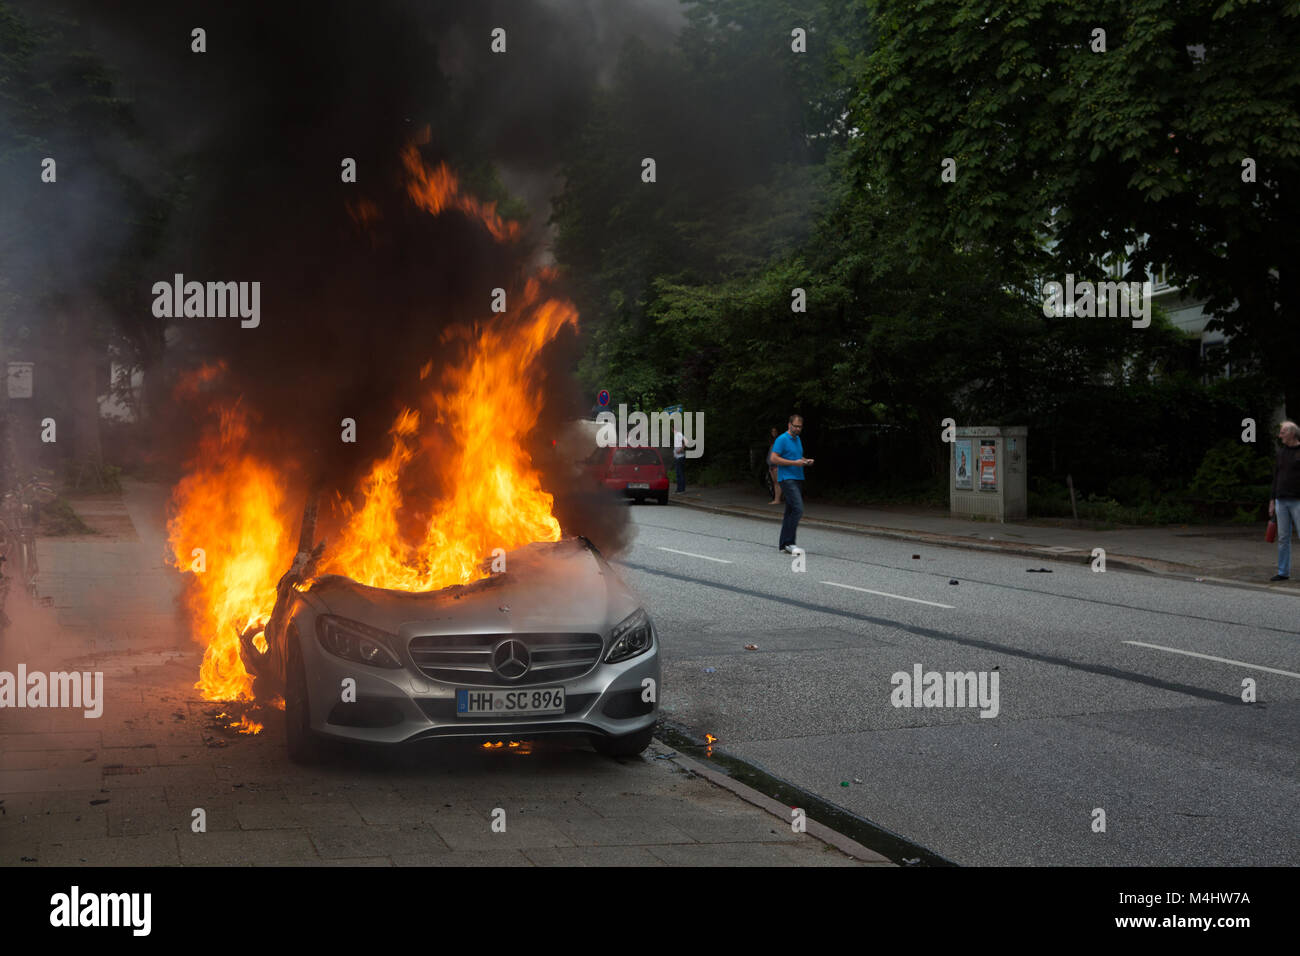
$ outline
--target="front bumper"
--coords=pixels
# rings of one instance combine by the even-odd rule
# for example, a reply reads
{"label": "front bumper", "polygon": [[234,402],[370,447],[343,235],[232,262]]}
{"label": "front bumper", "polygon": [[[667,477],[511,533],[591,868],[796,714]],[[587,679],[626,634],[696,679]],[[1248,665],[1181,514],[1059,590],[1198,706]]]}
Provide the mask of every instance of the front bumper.
{"label": "front bumper", "polygon": [[[628,660],[610,665],[602,660],[582,676],[565,680],[530,679],[528,674],[520,684],[495,690],[564,687],[566,710],[564,714],[542,715],[457,717],[456,692],[459,687],[481,692],[487,688],[435,680],[418,671],[406,652],[399,655],[404,661],[403,669],[384,669],[351,662],[330,654],[313,638],[303,640],[303,658],[307,678],[312,730],[330,738],[377,744],[395,744],[413,740],[446,737],[480,738],[531,737],[547,734],[591,734],[618,736],[634,733],[654,724],[658,710],[657,697],[661,682],[657,638],[648,651]],[[656,703],[642,702],[644,679],[653,679]],[[355,701],[342,701],[344,680],[355,680]],[[301,627],[303,635],[314,634],[314,628]]]}

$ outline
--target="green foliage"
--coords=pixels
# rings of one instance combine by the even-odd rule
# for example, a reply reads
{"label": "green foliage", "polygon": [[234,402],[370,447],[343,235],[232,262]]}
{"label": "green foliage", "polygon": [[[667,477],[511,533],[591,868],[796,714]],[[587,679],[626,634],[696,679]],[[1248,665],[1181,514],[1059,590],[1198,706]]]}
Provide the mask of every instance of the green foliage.
{"label": "green foliage", "polygon": [[[1125,525],[1153,525],[1186,524],[1201,520],[1203,516],[1194,506],[1171,495],[1122,502],[1113,497],[1095,494],[1077,496],[1075,504],[1080,522],[1106,527]],[[1066,486],[1060,483],[1038,482],[1029,493],[1029,514],[1036,518],[1073,518],[1074,513]]]}
{"label": "green foliage", "polygon": [[41,507],[38,528],[39,534],[45,536],[81,535],[99,533],[83,521],[66,499],[60,497]]}
{"label": "green foliage", "polygon": [[[915,251],[909,266],[920,269],[933,241],[994,250],[1007,283],[1080,271],[1127,246],[1144,245],[1133,257],[1134,275],[1152,264],[1168,266],[1173,280],[1208,298],[1238,363],[1254,359],[1300,407],[1300,301],[1287,293],[1300,259],[1300,239],[1295,230],[1300,179],[1300,4],[1287,0],[1235,4],[1216,0],[1105,0],[1088,4],[1030,0],[997,7],[975,0],[873,0],[876,45],[862,66],[851,119],[862,135],[855,142],[855,166],[862,181],[881,180],[904,210],[903,225]],[[940,160],[956,159],[956,182],[940,181]],[[1093,52],[1092,30],[1106,29],[1106,52]],[[1257,181],[1244,183],[1242,161],[1256,161]],[[1049,234],[1056,242],[1049,254],[1042,242]]]}
{"label": "green foliage", "polygon": [[69,458],[65,463],[64,486],[70,490],[80,492],[97,492],[118,493],[122,490],[121,485],[122,468],[109,464],[100,464],[92,460],[77,461]]}
{"label": "green foliage", "polygon": [[1212,504],[1227,504],[1251,500],[1266,501],[1270,492],[1272,476],[1272,462],[1257,451],[1255,445],[1236,441],[1225,441],[1212,447],[1206,452],[1192,481],[1189,489],[1192,494]]}

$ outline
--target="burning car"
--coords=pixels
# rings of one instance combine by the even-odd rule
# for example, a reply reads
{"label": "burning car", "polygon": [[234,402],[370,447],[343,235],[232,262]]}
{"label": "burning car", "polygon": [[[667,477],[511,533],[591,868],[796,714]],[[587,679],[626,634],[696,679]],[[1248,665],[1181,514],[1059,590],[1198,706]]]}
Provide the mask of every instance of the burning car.
{"label": "burning car", "polygon": [[[547,348],[565,330],[577,331],[578,309],[558,292],[553,268],[522,269],[521,226],[462,190],[454,170],[420,157],[428,131],[401,151],[407,181],[397,197],[434,216],[455,215],[521,259],[521,268],[503,287],[511,307],[488,320],[467,316],[449,320],[435,338],[419,321],[410,347],[429,350],[418,366],[411,352],[384,384],[396,412],[384,438],[375,437],[364,458],[353,457],[355,434],[341,439],[347,453],[320,455],[320,417],[286,397],[249,401],[268,385],[239,362],[211,361],[177,376],[176,399],[197,417],[196,448],[172,494],[167,530],[172,561],[184,576],[183,604],[195,637],[206,645],[195,686],[207,701],[284,700],[288,749],[294,760],[311,760],[325,737],[387,745],[429,738],[581,734],[609,754],[635,754],[647,747],[655,718],[659,669],[656,634],[648,615],[582,532],[600,533],[603,518],[562,509],[570,527],[562,526],[551,487],[568,492],[573,483],[548,459],[549,478],[534,457],[543,447],[536,432],[548,393]],[[293,383],[292,394],[315,395],[320,383],[314,372]],[[382,218],[377,209],[351,219],[363,233]],[[326,507],[317,538],[317,501]]]}
{"label": "burning car", "polygon": [[[490,559],[489,575],[471,583],[423,593],[368,587],[341,575],[313,576],[322,548],[303,549],[279,585],[277,603],[267,623],[240,634],[243,666],[257,678],[257,696],[283,691],[287,753],[298,763],[318,760],[324,738],[383,744],[448,737],[483,738],[582,735],[602,754],[635,756],[649,746],[656,715],[660,668],[654,623],[590,541],[576,536],[555,542],[537,542]],[[311,539],[314,519],[308,511],[301,544]]]}

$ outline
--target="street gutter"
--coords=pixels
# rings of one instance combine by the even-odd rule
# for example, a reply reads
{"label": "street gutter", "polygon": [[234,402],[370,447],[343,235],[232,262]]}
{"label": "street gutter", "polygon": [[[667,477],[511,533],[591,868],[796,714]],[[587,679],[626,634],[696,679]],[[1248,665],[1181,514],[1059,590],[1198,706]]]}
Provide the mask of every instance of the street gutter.
{"label": "street gutter", "polygon": [[875,865],[897,865],[906,867],[957,866],[934,852],[775,775],[757,765],[705,743],[699,735],[683,726],[661,718],[655,732],[656,739],[679,752],[672,759],[673,763],[712,782],[778,818],[785,827],[792,824],[791,809],[797,807],[805,810],[807,834],[860,861]]}
{"label": "street gutter", "polygon": [[[799,525],[830,529],[859,535],[1027,557],[1079,565],[1091,564],[1091,553],[1082,549],[1058,549],[1024,545],[1013,542],[995,542],[975,540],[969,537],[857,524],[805,516]],[[1295,588],[1283,588],[1236,579],[1211,576],[1198,567],[1155,559],[1116,554],[1106,551],[1106,567],[1219,584],[1252,588],[1277,593],[1295,593]],[[767,512],[734,505],[718,505],[695,499],[678,496],[671,499],[673,503],[686,507],[717,514],[765,520],[770,523],[780,523],[780,516]]]}

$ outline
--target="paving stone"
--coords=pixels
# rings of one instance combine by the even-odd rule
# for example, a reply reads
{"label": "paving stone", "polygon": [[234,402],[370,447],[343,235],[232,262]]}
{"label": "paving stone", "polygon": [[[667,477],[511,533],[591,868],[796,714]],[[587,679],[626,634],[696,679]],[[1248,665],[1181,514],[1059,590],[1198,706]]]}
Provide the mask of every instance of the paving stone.
{"label": "paving stone", "polygon": [[839,867],[851,867],[867,865],[893,866],[892,862],[868,863],[856,860],[828,845],[814,839],[810,838],[802,842],[781,847],[784,854],[798,866]]}
{"label": "paving stone", "polygon": [[39,852],[39,861],[42,866],[111,866],[116,867],[174,865],[182,862],[177,852],[176,836],[172,834],[151,834],[153,835],[113,837],[85,840],[42,841]]}
{"label": "paving stone", "polygon": [[520,850],[505,850],[465,851],[439,855],[400,854],[393,857],[393,865],[405,867],[451,866],[458,867],[530,867],[535,865]]}
{"label": "paving stone", "polygon": [[147,810],[161,807],[164,801],[164,794],[161,787],[147,788],[115,789],[110,786],[91,789],[44,794],[42,809],[54,812],[79,812],[84,809],[96,808],[106,812],[113,810]]}
{"label": "paving stone", "polygon": [[557,827],[576,845],[586,846],[601,845],[637,845],[691,843],[696,842],[693,838],[666,820],[640,817],[606,818],[594,815],[576,820],[557,820]]}
{"label": "paving stone", "polygon": [[74,768],[20,770],[0,770],[0,792],[49,791],[81,789],[98,786],[100,782],[100,769],[97,764],[87,764]]}
{"label": "paving stone", "polygon": [[[304,861],[299,865],[319,867],[393,867],[393,861],[386,857],[368,857],[364,858],[349,858],[333,860],[320,860]],[[429,858],[420,858],[422,862],[415,865],[424,866],[430,865]],[[275,864],[255,863],[254,867],[271,866],[280,866],[283,864]]]}
{"label": "paving stone", "polygon": [[186,831],[176,834],[181,860],[185,865],[236,866],[257,863],[281,863],[292,865],[317,859],[318,855],[306,831],[299,829],[286,830],[234,831],[213,831],[197,834]]}
{"label": "paving stone", "polygon": [[506,814],[506,832],[492,832],[491,819],[486,813],[482,816],[460,812],[454,816],[440,817],[434,820],[431,825],[447,844],[456,851],[464,851],[570,846],[574,843],[548,818]]}
{"label": "paving stone", "polygon": [[446,843],[431,829],[402,828],[393,826],[358,826],[354,827],[312,827],[309,832],[321,859],[338,859],[352,857],[407,855],[444,855],[450,852]]}
{"label": "paving stone", "polygon": [[46,769],[50,762],[51,753],[44,751],[14,751],[0,753],[0,770],[33,770]]}
{"label": "paving stone", "polygon": [[677,846],[647,846],[648,851],[671,866],[795,866],[796,864],[785,851],[786,846],[778,844],[760,844],[731,843],[727,844],[696,844]]}
{"label": "paving stone", "polygon": [[604,845],[554,848],[531,848],[522,852],[538,866],[617,867],[636,866],[664,867],[665,863],[642,846],[611,846]]}
{"label": "paving stone", "polygon": [[[0,735],[0,752],[6,753],[14,751],[87,750],[98,750],[101,745],[100,733],[96,730],[64,733],[23,733],[7,732]],[[13,731],[7,724],[6,731]]]}
{"label": "paving stone", "polygon": [[254,803],[237,806],[234,812],[243,830],[332,827],[361,827],[366,823],[349,803],[326,803],[294,804],[286,801],[268,804]]}
{"label": "paving stone", "polygon": [[671,817],[673,824],[699,843],[749,842],[797,842],[801,837],[789,825],[761,810],[747,812],[734,808],[726,812],[711,812],[692,809]]}
{"label": "paving stone", "polygon": [[40,842],[99,838],[109,836],[106,815],[101,808],[86,807],[83,811],[24,814],[26,822],[16,825],[11,839],[21,839],[25,836]]}
{"label": "paving stone", "polygon": [[103,777],[104,785],[119,789],[131,789],[143,787],[164,787],[168,785],[179,785],[210,786],[213,792],[223,789],[218,782],[211,766],[199,764],[194,766],[150,766],[131,768],[140,772],[124,772],[128,768],[120,768],[115,771],[106,768]]}
{"label": "paving stone", "polygon": [[[194,817],[191,810],[185,810],[163,804],[159,806],[143,809],[130,809],[110,810],[108,814],[109,836],[137,835],[183,831],[193,832]],[[219,830],[236,830],[240,827],[232,809],[205,809],[204,824],[208,832]]]}

